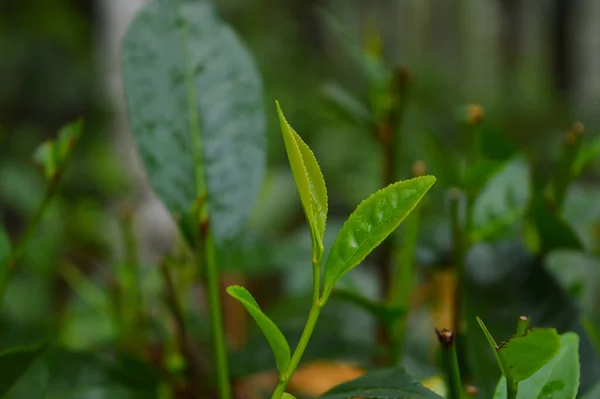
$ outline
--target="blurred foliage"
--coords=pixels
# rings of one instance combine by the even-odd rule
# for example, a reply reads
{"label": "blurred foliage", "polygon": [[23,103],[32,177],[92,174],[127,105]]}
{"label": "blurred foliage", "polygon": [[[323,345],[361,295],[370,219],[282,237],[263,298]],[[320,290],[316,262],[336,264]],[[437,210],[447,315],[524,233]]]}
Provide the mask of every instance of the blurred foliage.
{"label": "blurred foliage", "polygon": [[[431,282],[454,262],[450,220],[450,189],[461,189],[461,216],[469,222],[468,237],[472,244],[465,256],[465,292],[467,331],[466,375],[479,386],[481,398],[491,397],[500,373],[480,331],[471,328],[477,314],[498,337],[512,334],[515,316],[528,314],[536,325],[556,327],[560,333],[574,331],[581,335],[582,393],[600,377],[600,359],[581,319],[586,314],[598,331],[600,230],[598,117],[581,111],[555,87],[549,58],[542,50],[522,56],[519,69],[500,68],[488,83],[489,53],[464,54],[474,37],[461,38],[442,10],[416,10],[431,20],[414,18],[405,28],[384,5],[361,1],[291,0],[287,2],[215,0],[222,16],[235,28],[254,55],[265,85],[269,167],[263,191],[242,243],[232,254],[224,274],[243,275],[257,299],[294,347],[299,338],[309,304],[311,243],[281,141],[274,100],[285,104],[286,114],[320,161],[330,197],[330,222],[325,234],[325,250],[329,249],[343,221],[359,201],[382,186],[384,150],[377,141],[374,124],[390,99],[380,92],[392,72],[404,67],[411,81],[403,120],[398,175],[407,178],[415,161],[424,161],[428,172],[439,179],[425,205],[416,256],[417,286],[409,319],[404,364],[420,379],[439,375],[434,352],[434,315],[443,300]],[[0,264],[4,264],[5,235],[13,241],[19,237],[44,196],[45,181],[32,159],[33,151],[68,121],[84,116],[87,126],[56,196],[42,219],[7,290],[0,323],[0,348],[29,347],[43,341],[53,343],[14,385],[11,398],[42,397],[28,389],[46,389],[47,397],[116,398],[161,397],[166,374],[170,386],[184,387],[182,350],[173,339],[178,331],[156,259],[144,253],[157,244],[141,242],[154,234],[137,230],[127,257],[127,228],[161,229],[144,222],[143,201],[114,143],[113,121],[96,35],[103,29],[96,2],[67,0],[31,1],[5,0],[0,5],[0,70],[4,76],[0,91]],[[374,337],[375,321],[368,309],[386,319],[390,309],[380,309],[375,259],[370,257],[343,283],[366,297],[368,307],[332,297],[303,360],[342,359],[367,368],[382,349]],[[208,339],[208,322],[197,282],[201,276],[181,238],[169,256],[171,275],[192,341],[204,349]],[[267,344],[253,325],[242,320],[243,344],[231,349],[232,374],[237,378],[274,368]],[[565,154],[564,139],[577,119],[586,125],[579,154]],[[558,205],[553,182],[557,175],[568,183]],[[210,359],[200,350],[197,362],[210,373]],[[127,295],[133,277],[139,284],[139,297]],[[132,263],[140,270],[137,276],[128,275]],[[473,117],[483,121],[474,128]]]}

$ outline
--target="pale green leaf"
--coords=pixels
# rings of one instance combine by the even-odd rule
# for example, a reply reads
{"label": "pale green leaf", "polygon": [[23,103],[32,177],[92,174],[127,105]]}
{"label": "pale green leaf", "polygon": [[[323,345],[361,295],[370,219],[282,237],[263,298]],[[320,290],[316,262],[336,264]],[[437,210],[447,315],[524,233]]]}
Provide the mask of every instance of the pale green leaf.
{"label": "pale green leaf", "polygon": [[[579,337],[574,333],[561,334],[561,347],[557,355],[544,366],[529,378],[522,381],[519,385],[518,399],[550,399],[574,399],[577,395],[580,377],[579,352]],[[506,399],[506,379],[502,376],[495,392],[494,399]]]}
{"label": "pale green leaf", "polygon": [[312,151],[288,123],[280,107],[278,102],[276,102],[280,122],[286,150],[291,168],[304,211],[307,218],[313,239],[313,254],[318,260],[323,252],[323,240],[328,210],[328,204],[327,193],[324,179],[317,161]]}
{"label": "pale green leaf", "polygon": [[435,176],[423,176],[416,178],[394,183],[370,196],[361,203],[350,216],[341,229],[328,255],[324,276],[324,299],[328,298],[336,282],[346,273],[356,266],[384,240],[389,234],[393,232],[415,207],[435,182]]}
{"label": "pale green leaf", "polygon": [[442,397],[424,387],[409,374],[404,367],[396,367],[392,368],[385,368],[374,370],[356,379],[342,384],[330,390],[321,397],[323,399],[348,399],[357,398],[380,399],[441,399]]}
{"label": "pale green leaf", "polygon": [[211,3],[164,0],[149,0],[132,23],[125,37],[122,51],[123,81],[131,128],[142,161],[157,195],[174,216],[186,217],[190,212],[193,202],[206,190],[208,212],[214,237],[217,245],[236,237],[249,216],[261,187],[265,169],[265,124],[262,97],[262,83],[250,54],[233,31],[217,17]]}
{"label": "pale green leaf", "polygon": [[280,377],[285,373],[290,361],[290,347],[282,333],[272,320],[265,315],[251,294],[244,288],[240,286],[231,286],[227,288],[228,294],[241,302],[259,326],[270,346],[275,357]]}
{"label": "pale green leaf", "polygon": [[284,392],[282,396],[282,399],[295,399],[297,398],[293,395],[286,392]]}

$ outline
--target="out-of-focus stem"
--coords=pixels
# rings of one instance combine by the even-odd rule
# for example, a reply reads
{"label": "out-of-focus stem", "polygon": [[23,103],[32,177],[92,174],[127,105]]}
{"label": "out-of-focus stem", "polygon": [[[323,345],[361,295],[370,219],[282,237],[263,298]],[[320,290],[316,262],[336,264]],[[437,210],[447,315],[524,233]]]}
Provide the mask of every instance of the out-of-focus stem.
{"label": "out-of-focus stem", "polygon": [[461,399],[463,396],[463,389],[455,344],[455,335],[452,331],[445,329],[436,329],[437,337],[442,349],[442,361],[446,379],[446,384],[448,388],[448,399]]}

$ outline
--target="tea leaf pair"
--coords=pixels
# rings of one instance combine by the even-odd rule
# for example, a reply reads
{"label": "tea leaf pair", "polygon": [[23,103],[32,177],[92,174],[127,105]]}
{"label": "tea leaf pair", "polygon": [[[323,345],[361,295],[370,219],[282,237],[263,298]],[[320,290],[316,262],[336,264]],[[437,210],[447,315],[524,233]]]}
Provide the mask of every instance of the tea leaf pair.
{"label": "tea leaf pair", "polygon": [[43,171],[45,178],[49,181],[54,180],[68,162],[72,149],[81,136],[83,129],[83,120],[79,120],[63,126],[59,131],[58,136],[55,140],[49,140],[40,145],[33,154],[33,158],[36,163]]}
{"label": "tea leaf pair", "polygon": [[[349,271],[355,267],[385,239],[405,219],[435,182],[435,177],[425,176],[395,183],[377,192],[362,202],[350,216],[341,229],[330,251],[326,262],[324,274],[324,284],[322,294],[320,279],[321,273],[320,266],[324,251],[323,238],[326,225],[328,206],[325,182],[316,158],[308,146],[287,122],[277,102],[277,107],[286,150],[302,205],[309,227],[312,243],[312,255],[314,286],[312,309],[301,342],[291,356],[289,345],[280,330],[262,311],[250,293],[241,287],[233,286],[228,288],[228,293],[243,304],[257,323],[268,341],[275,356],[280,380],[278,387],[285,388],[299,360],[311,334],[321,309],[331,294],[336,282]],[[277,389],[274,398],[278,398]]]}

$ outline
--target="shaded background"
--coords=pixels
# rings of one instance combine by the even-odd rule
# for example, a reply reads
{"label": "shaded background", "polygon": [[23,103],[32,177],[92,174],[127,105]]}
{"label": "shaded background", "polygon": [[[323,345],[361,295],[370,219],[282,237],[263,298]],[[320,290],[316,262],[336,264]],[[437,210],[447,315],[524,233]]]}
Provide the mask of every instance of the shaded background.
{"label": "shaded background", "polygon": [[[312,147],[323,169],[331,197],[331,235],[356,203],[381,186],[382,152],[366,128],[344,117],[327,100],[327,92],[336,84],[363,101],[367,98],[367,80],[328,27],[319,10],[326,10],[348,29],[350,43],[378,47],[377,34],[387,65],[408,68],[413,83],[404,128],[407,141],[400,161],[407,178],[413,161],[424,160],[432,174],[443,176],[444,168],[421,140],[432,135],[443,141],[446,151],[461,153],[470,147],[454,119],[461,104],[478,103],[484,108],[486,119],[502,127],[508,135],[550,170],[557,157],[562,136],[577,119],[593,137],[600,123],[600,2],[593,0],[259,0],[217,0],[222,17],[231,23],[252,51],[263,77],[269,130],[269,172],[262,198],[249,227],[253,233],[248,256],[225,272],[227,282],[238,282],[243,271],[261,303],[272,304],[272,315],[279,315],[292,337],[302,324],[306,307],[299,301],[310,287],[310,269],[305,263],[311,247],[283,147],[273,102],[280,100],[292,125]],[[175,230],[161,204],[151,194],[128,133],[119,73],[119,43],[129,21],[143,1],[3,0],[0,7],[0,214],[9,235],[18,236],[43,194],[44,180],[29,159],[36,146],[68,121],[83,115],[89,124],[58,199],[53,203],[9,288],[3,316],[2,347],[48,335],[73,350],[105,349],[119,341],[122,331],[107,301],[128,301],[119,296],[119,286],[129,278],[127,263],[139,263],[142,296],[150,324],[160,323],[162,286],[155,262],[177,245]],[[307,357],[348,357],[358,349],[364,359],[371,355],[373,320],[345,304],[322,319],[323,343],[316,339]],[[424,273],[423,292],[443,291],[427,273],[448,261],[450,241],[445,213],[446,193],[440,188],[419,254]],[[597,164],[572,192],[566,214],[591,249],[598,248],[590,226],[600,220]],[[241,351],[232,371],[240,375],[269,366],[271,360],[265,343],[245,326],[243,313],[229,323],[231,346],[259,348],[249,355]],[[582,260],[571,274],[559,265],[574,264],[573,257],[559,258],[555,269],[564,288],[574,286],[596,269],[595,258]],[[414,341],[407,362],[419,377],[433,376],[431,342]],[[190,295],[190,316],[197,337],[207,337],[200,289]],[[504,266],[490,267],[497,258],[480,248],[481,256],[475,262],[489,265],[475,270],[481,288]],[[376,296],[377,280],[367,262],[352,278],[366,294]],[[432,328],[429,309],[411,316],[411,337]],[[587,309],[596,308],[595,285],[587,285],[577,303]],[[163,332],[151,327],[148,340],[160,342]],[[90,287],[81,282],[82,274],[97,285]],[[182,280],[193,281],[193,269]],[[277,299],[286,291],[289,303]]]}

